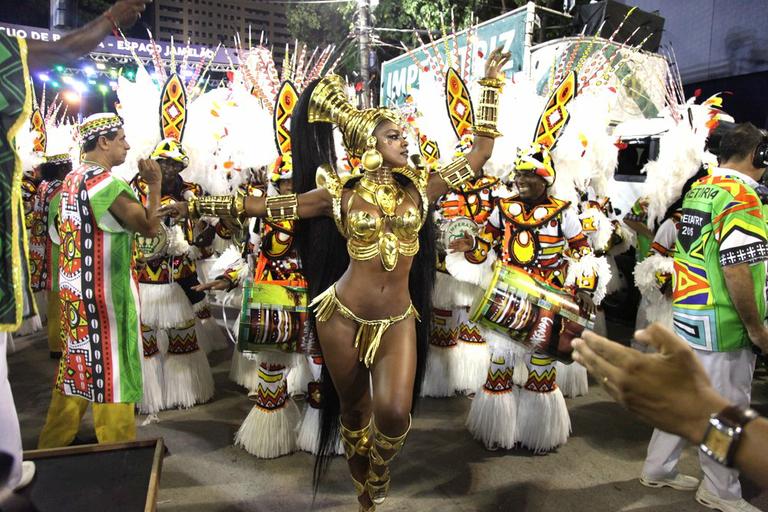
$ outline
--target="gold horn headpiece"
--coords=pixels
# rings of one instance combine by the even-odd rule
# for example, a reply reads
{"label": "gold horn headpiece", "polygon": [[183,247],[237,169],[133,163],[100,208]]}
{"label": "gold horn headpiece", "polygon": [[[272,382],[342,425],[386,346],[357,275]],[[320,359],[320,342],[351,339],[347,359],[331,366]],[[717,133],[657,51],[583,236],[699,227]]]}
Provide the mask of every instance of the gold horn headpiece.
{"label": "gold horn headpiece", "polygon": [[400,126],[403,122],[395,111],[385,108],[372,108],[360,110],[352,105],[346,93],[343,80],[337,75],[326,75],[316,86],[310,98],[308,113],[308,123],[325,122],[337,125],[341,132],[345,148],[351,157],[360,158],[367,148],[368,139],[379,124],[386,119]]}

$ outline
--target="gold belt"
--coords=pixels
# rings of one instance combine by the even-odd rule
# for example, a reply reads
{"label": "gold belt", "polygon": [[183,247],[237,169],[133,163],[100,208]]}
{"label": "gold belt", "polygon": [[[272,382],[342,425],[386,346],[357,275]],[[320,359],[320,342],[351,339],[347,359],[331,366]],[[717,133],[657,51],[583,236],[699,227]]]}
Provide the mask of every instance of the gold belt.
{"label": "gold belt", "polygon": [[359,352],[359,361],[364,363],[367,368],[372,364],[384,333],[390,326],[413,315],[417,320],[421,320],[418,312],[411,302],[404,313],[384,319],[374,320],[363,319],[357,316],[338,299],[334,284],[314,299],[310,304],[315,313],[317,321],[324,322],[331,318],[336,311],[344,317],[357,323],[358,327],[355,339],[354,346]]}

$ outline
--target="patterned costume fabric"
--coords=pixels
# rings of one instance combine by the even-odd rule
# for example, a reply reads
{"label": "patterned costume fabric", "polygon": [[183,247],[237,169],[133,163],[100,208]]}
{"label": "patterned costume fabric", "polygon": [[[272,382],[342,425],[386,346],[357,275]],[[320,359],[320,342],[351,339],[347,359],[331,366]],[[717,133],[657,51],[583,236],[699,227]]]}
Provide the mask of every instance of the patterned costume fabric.
{"label": "patterned costume fabric", "polygon": [[[478,328],[467,316],[473,293],[466,292],[467,285],[457,280],[449,274],[446,265],[446,253],[442,250],[438,255],[436,285],[434,293],[434,307],[432,313],[432,328],[427,365],[422,392],[425,396],[451,396],[457,391],[474,391],[482,381],[485,366],[481,363],[488,358],[487,351],[476,354],[474,358],[463,349],[470,347],[482,349],[485,342]],[[470,220],[475,224],[475,230],[481,230],[493,209],[497,192],[502,185],[498,179],[490,177],[482,177],[462,185],[459,190],[449,192],[441,197],[436,204],[437,223],[449,237],[460,236],[460,232],[450,234],[450,227],[454,221],[463,222]],[[471,344],[465,346],[461,342]]]}
{"label": "patterned costume fabric", "polygon": [[[30,225],[29,254],[31,282],[33,292],[50,291],[54,288],[54,280],[58,272],[58,245],[53,244],[49,231],[49,213],[55,213],[59,204],[59,200],[53,201],[60,193],[62,185],[62,180],[42,181],[34,198]],[[54,207],[53,212],[50,212],[50,206]]]}
{"label": "patterned costume fabric", "polygon": [[[515,343],[510,344],[507,337],[483,328],[483,332],[490,345],[492,356],[485,384],[474,400],[467,421],[470,431],[489,448],[512,448],[518,443],[538,453],[553,449],[567,441],[570,430],[570,420],[563,396],[556,382],[557,370],[554,359],[543,354],[527,352]],[[503,264],[521,269],[535,279],[571,295],[578,289],[593,291],[597,284],[597,275],[586,275],[572,286],[566,286],[569,260],[577,260],[593,253],[578,216],[568,202],[549,196],[540,204],[528,206],[516,196],[498,199],[482,233],[476,239],[475,250],[465,253],[467,261],[480,263],[488,259],[490,251],[494,250]],[[513,383],[520,387],[512,394]]]}
{"label": "patterned costume fabric", "polygon": [[[306,383],[296,381],[291,391],[288,377],[298,374],[301,362],[297,353],[306,350],[303,343],[307,313],[306,282],[301,272],[301,263],[293,246],[295,221],[272,222],[265,220],[250,219],[243,233],[241,258],[232,264],[217,278],[229,281],[233,287],[242,283],[243,289],[237,348],[233,361],[239,368],[232,376],[238,382],[251,388],[249,397],[256,402],[235,435],[235,444],[258,458],[274,458],[294,451],[303,432],[313,434],[318,430],[316,423],[300,424],[299,408],[289,397],[292,392],[306,393]],[[308,451],[316,450],[317,440],[309,439],[298,446]],[[264,191],[247,185],[246,194],[261,196]],[[313,418],[319,418],[315,410]]]}
{"label": "patterned costume fabric", "polygon": [[[592,252],[577,215],[569,207],[569,203],[550,196],[543,204],[528,207],[517,196],[506,199],[500,199],[495,207],[478,239],[477,247],[465,255],[470,262],[484,262],[491,248],[495,248],[504,263],[523,268],[534,277],[558,288],[563,288],[565,282],[567,267],[566,255],[577,259]],[[591,281],[580,284],[579,289],[593,290],[597,283],[597,275]]]}
{"label": "patterned costume fabric", "polygon": [[[201,321],[210,314],[205,303],[205,293],[192,288],[199,284],[196,260],[210,254],[209,248],[195,246],[196,229],[209,226],[206,222],[194,223],[188,219],[174,222],[168,230],[168,243],[163,253],[154,258],[137,262],[135,269],[139,283],[139,290],[142,303],[141,321],[143,354],[144,398],[139,405],[140,413],[155,414],[161,410],[177,407],[186,408],[208,401],[213,395],[214,385],[208,359],[200,347],[196,325],[196,315]],[[161,192],[160,205],[166,205],[202,195],[202,190],[197,184],[186,182],[178,175],[171,191],[165,190]],[[139,175],[130,182],[143,205],[148,206],[149,186]],[[163,335],[167,337],[167,352],[162,354],[158,341]]]}
{"label": "patterned costume fabric", "polygon": [[25,224],[28,230],[30,229],[32,218],[35,198],[37,194],[38,188],[41,182],[28,176],[23,176],[21,184],[21,190],[22,200],[24,207],[24,212]]}
{"label": "patterned costume fabric", "polygon": [[0,188],[0,253],[3,263],[0,267],[0,331],[13,331],[20,325],[23,318],[30,314],[33,303],[29,283],[24,281],[28,276],[24,213],[21,194],[22,166],[13,141],[24,123],[30,116],[32,109],[29,74],[26,62],[27,47],[24,39],[7,36],[3,31],[0,35],[0,130],[4,134],[0,139]]}
{"label": "patterned costume fabric", "polygon": [[62,337],[65,344],[56,384],[65,395],[77,396],[99,403],[138,402],[142,396],[142,379],[139,349],[139,303],[137,286],[132,273],[127,271],[132,265],[132,233],[125,230],[108,210],[119,194],[136,198],[128,184],[95,163],[86,162],[66,177],[61,190],[59,235],[61,246],[59,258]]}
{"label": "patterned costume fabric", "polygon": [[[138,281],[142,283],[155,284],[165,284],[195,277],[197,273],[195,260],[191,258],[186,254],[162,257],[145,262],[137,266]],[[174,197],[169,194],[164,194],[161,198],[161,206],[166,206],[189,196],[199,196],[203,194],[201,187],[197,184],[185,182],[179,177],[179,182],[180,197]],[[148,186],[138,175],[130,184],[145,207],[148,203]],[[180,226],[183,235],[186,241],[191,244],[194,239],[194,225],[190,220],[184,219]],[[208,248],[202,250],[201,257],[206,257],[210,255]]]}
{"label": "patterned costume fabric", "polygon": [[[307,317],[306,294],[307,284],[301,273],[300,261],[293,245],[294,221],[275,223],[264,221],[260,241],[260,246],[252,278],[245,282],[238,339],[238,350],[244,353],[257,353],[264,348],[281,350],[290,353],[303,351],[301,340],[304,331],[303,327]],[[229,269],[225,274],[231,274],[235,269]]]}
{"label": "patterned costume fabric", "polygon": [[728,169],[715,168],[711,175],[698,180],[684,198],[680,229],[676,245],[674,266],[675,272],[673,311],[675,331],[698,350],[725,352],[749,347],[751,343],[744,326],[730,298],[726,285],[722,267],[748,263],[754,284],[754,295],[760,317],[764,317],[766,309],[765,292],[766,269],[763,263],[768,260],[768,234],[761,201],[755,191],[756,183],[745,175]]}
{"label": "patterned costume fabric", "polygon": [[264,362],[259,366],[259,384],[253,396],[257,407],[267,412],[272,412],[283,407],[288,399],[287,383],[285,378],[286,368],[284,365],[276,364],[272,364]]}

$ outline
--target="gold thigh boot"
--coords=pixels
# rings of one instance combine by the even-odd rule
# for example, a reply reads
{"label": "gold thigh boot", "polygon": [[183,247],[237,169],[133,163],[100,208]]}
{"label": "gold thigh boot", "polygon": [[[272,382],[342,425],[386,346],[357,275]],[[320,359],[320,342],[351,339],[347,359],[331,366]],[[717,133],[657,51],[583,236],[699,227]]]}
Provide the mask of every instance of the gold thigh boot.
{"label": "gold thigh boot", "polygon": [[378,505],[382,503],[386,498],[389,491],[390,483],[390,476],[389,465],[402,448],[404,444],[406,437],[410,430],[412,421],[409,416],[409,425],[405,432],[399,436],[395,437],[390,437],[385,435],[379,431],[373,422],[373,443],[370,450],[370,462],[371,468],[368,475],[367,485],[369,493],[373,502]]}
{"label": "gold thigh boot", "polygon": [[[361,429],[357,430],[351,430],[340,423],[340,430],[341,438],[346,458],[350,467],[350,473],[359,499],[368,493],[367,479],[362,482],[358,481],[352,473],[352,465],[351,460],[356,456],[365,458],[369,457],[369,453],[371,448],[371,421],[369,424]],[[361,504],[359,509],[363,512],[371,512],[375,510],[375,504],[368,508]]]}

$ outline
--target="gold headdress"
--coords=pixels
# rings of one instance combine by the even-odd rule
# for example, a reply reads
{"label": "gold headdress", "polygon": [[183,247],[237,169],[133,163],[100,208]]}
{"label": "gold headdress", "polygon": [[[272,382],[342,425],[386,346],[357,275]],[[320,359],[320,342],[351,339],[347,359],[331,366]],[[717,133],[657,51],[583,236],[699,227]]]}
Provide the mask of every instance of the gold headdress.
{"label": "gold headdress", "polygon": [[368,148],[368,140],[379,123],[387,119],[400,126],[402,121],[395,111],[385,108],[372,108],[361,110],[354,107],[350,102],[345,92],[343,79],[337,75],[326,75],[317,85],[311,96],[308,112],[308,119],[309,123],[324,122],[335,124],[341,131],[344,145],[349,155],[354,158],[360,158]]}

